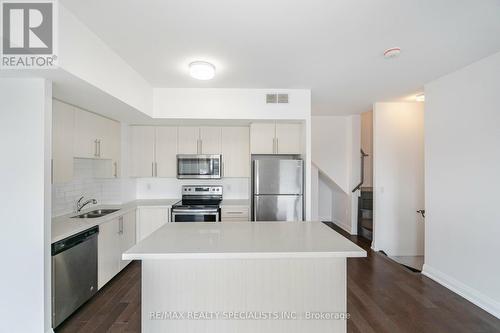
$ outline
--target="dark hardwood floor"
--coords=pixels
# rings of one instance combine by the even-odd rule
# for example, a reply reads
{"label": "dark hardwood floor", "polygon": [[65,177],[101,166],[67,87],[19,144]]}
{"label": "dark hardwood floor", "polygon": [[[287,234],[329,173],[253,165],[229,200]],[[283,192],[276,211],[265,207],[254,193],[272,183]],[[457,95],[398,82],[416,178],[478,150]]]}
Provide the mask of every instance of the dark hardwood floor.
{"label": "dark hardwood floor", "polygon": [[[348,322],[348,333],[367,332],[447,332],[500,332],[500,320],[491,315],[459,296],[419,273],[415,273],[394,262],[385,256],[370,250],[370,242],[362,237],[350,236],[338,227],[330,226],[366,250],[369,255],[365,258],[348,259],[348,311],[351,316]],[[140,332],[140,262],[133,262],[111,281],[93,298],[63,323],[55,332]]]}

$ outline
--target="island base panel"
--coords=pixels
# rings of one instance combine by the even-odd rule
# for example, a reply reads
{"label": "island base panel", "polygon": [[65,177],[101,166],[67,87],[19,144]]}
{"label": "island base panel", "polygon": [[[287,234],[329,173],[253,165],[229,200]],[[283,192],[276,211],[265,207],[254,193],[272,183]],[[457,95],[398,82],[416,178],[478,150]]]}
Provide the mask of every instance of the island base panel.
{"label": "island base panel", "polygon": [[[338,332],[346,332],[346,258],[315,258],[297,259],[224,259],[208,260],[202,259],[180,260],[142,260],[142,331],[147,332],[220,333],[253,333]],[[231,316],[238,316],[240,319],[225,320]],[[198,315],[198,320],[188,319]],[[287,319],[275,320],[276,316]],[[264,316],[274,317],[271,321]]]}

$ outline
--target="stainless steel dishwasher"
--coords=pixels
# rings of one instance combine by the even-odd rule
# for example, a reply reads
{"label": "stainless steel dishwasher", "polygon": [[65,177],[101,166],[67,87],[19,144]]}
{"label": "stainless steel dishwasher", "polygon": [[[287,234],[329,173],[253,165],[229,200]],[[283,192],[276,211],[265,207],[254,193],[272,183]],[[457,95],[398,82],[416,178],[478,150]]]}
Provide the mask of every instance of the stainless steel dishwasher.
{"label": "stainless steel dishwasher", "polygon": [[97,292],[97,238],[99,230],[96,226],[52,244],[52,322],[54,329]]}

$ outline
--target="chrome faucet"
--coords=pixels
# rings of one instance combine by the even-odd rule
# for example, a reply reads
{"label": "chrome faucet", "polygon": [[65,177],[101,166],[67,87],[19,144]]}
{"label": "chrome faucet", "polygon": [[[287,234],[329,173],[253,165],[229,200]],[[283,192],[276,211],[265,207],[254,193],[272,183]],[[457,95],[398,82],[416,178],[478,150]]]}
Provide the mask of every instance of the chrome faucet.
{"label": "chrome faucet", "polygon": [[76,206],[76,212],[80,212],[85,206],[91,203],[93,204],[97,204],[97,200],[95,199],[90,199],[81,204],[81,202],[84,198],[84,196],[83,196],[77,201]]}

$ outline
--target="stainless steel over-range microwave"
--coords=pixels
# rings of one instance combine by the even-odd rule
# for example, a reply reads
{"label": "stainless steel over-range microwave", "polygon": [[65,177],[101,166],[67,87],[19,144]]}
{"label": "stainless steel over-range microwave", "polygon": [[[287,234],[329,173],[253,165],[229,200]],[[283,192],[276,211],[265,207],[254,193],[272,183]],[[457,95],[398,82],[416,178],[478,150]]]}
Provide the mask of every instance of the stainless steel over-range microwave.
{"label": "stainless steel over-range microwave", "polygon": [[179,154],[177,157],[177,178],[182,179],[217,179],[221,178],[222,159],[222,155],[211,155],[189,154]]}

